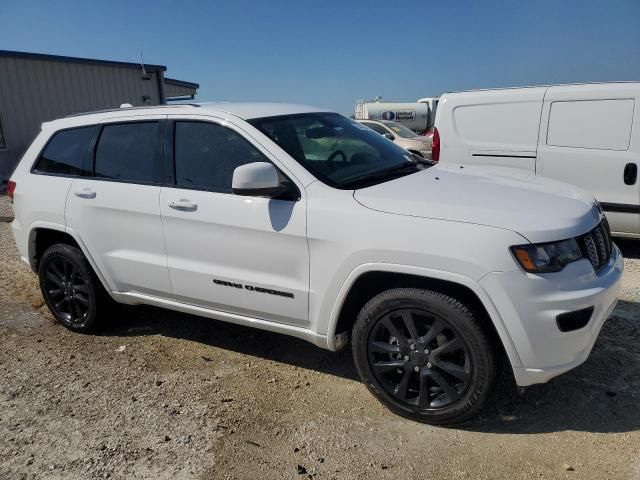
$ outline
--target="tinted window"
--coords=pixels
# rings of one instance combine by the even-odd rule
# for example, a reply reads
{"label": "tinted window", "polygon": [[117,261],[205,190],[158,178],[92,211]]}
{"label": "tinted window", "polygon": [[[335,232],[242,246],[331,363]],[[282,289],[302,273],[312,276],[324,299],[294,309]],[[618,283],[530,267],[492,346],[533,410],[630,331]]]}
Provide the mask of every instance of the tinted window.
{"label": "tinted window", "polygon": [[125,181],[148,183],[160,183],[162,178],[162,171],[160,159],[158,153],[158,122],[139,122],[133,123],[110,125],[105,126],[102,132],[97,146],[95,160],[95,177]]}
{"label": "tinted window", "polygon": [[236,167],[253,162],[262,162],[269,161],[246,140],[232,130],[212,123],[196,122],[175,122],[175,162],[177,186],[184,188],[192,188],[231,192],[233,173]]}
{"label": "tinted window", "polygon": [[92,126],[61,131],[55,134],[49,142],[37,163],[35,170],[39,172],[66,175],[90,175],[89,171],[83,168],[83,162],[89,148],[89,145],[99,127]]}

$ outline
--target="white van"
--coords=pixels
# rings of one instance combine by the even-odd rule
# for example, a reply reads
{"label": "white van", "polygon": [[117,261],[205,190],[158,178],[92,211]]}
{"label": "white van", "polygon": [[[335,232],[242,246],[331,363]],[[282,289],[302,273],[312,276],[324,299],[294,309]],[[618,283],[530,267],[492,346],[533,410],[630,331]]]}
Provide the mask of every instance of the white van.
{"label": "white van", "polygon": [[618,82],[484,90],[444,94],[440,100],[436,117],[432,159],[464,165],[485,165],[514,167],[579,186],[593,193],[607,214],[614,235],[640,238],[640,187],[638,183],[638,165],[640,161],[640,107],[640,82]]}

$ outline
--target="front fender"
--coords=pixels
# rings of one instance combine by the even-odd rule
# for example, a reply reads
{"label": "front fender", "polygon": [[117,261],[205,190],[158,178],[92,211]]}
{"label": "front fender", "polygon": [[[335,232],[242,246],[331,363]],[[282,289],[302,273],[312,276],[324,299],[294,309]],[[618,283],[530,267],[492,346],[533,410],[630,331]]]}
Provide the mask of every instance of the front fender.
{"label": "front fender", "polygon": [[501,316],[496,306],[486,291],[479,282],[465,276],[451,272],[408,265],[380,263],[367,263],[357,266],[348,276],[342,286],[334,303],[329,320],[327,334],[328,349],[337,350],[336,339],[336,329],[342,308],[349,292],[356,282],[363,274],[371,272],[385,272],[399,274],[404,274],[421,277],[432,280],[440,280],[461,285],[471,290],[478,298],[484,307],[498,334],[513,368],[521,366],[521,362],[512,340]]}

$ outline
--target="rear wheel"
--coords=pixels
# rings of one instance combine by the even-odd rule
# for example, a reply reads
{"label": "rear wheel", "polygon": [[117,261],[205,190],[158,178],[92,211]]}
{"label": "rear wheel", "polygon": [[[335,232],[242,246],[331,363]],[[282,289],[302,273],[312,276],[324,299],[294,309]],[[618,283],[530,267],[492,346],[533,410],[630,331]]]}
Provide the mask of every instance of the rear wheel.
{"label": "rear wheel", "polygon": [[371,392],[392,411],[407,418],[431,424],[459,423],[476,414],[483,404],[492,386],[495,374],[495,358],[491,343],[468,308],[455,299],[433,291],[413,289],[396,289],[381,293],[368,302],[359,314],[353,332],[353,354],[359,374]]}
{"label": "rear wheel", "polygon": [[81,332],[87,332],[96,330],[102,318],[114,303],[105,290],[81,250],[76,247],[66,244],[56,244],[46,250],[39,263],[39,281],[42,294],[49,309],[58,321],[71,330]]}

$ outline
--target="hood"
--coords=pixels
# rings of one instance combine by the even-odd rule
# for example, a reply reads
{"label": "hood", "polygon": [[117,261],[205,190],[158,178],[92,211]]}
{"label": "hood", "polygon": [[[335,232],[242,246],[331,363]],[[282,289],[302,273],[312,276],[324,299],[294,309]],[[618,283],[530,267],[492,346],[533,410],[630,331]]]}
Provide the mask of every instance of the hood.
{"label": "hood", "polygon": [[595,227],[602,217],[593,196],[578,188],[567,184],[513,169],[476,170],[472,167],[447,166],[437,165],[426,170],[354,192],[354,198],[365,207],[388,213],[485,225],[515,231],[531,242],[536,243],[560,240],[580,235]]}

